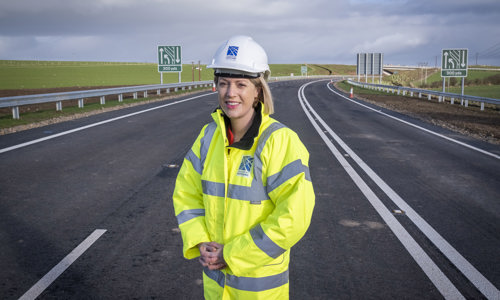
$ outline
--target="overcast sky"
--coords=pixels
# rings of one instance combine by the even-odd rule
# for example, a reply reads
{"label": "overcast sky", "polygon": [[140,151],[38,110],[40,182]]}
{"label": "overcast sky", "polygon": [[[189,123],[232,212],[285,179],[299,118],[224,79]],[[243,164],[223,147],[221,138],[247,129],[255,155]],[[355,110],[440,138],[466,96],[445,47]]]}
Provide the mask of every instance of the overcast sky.
{"label": "overcast sky", "polygon": [[477,63],[500,65],[500,0],[258,0],[56,0],[1,0],[0,5],[0,59],[149,62],[157,63],[157,45],[182,45],[183,63],[199,62],[209,63],[214,52],[223,41],[235,34],[250,35],[266,49],[271,64],[292,63],[356,64],[356,52],[384,52],[384,64],[405,64],[414,65],[425,63],[434,66],[438,57],[438,66],[442,48],[469,48],[469,65]]}

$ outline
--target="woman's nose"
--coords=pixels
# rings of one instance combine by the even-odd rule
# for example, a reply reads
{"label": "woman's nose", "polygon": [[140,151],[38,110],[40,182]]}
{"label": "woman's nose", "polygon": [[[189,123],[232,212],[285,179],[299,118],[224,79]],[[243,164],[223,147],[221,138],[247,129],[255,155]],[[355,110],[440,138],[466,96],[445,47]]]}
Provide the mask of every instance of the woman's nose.
{"label": "woman's nose", "polygon": [[231,97],[235,96],[236,94],[236,90],[234,86],[235,85],[229,84],[227,87],[226,92],[226,96]]}

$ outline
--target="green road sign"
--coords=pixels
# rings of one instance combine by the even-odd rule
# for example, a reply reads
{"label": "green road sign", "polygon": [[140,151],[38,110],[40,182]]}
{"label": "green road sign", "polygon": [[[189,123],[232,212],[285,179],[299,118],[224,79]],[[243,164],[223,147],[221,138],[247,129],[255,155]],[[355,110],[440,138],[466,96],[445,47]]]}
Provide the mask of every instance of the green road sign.
{"label": "green road sign", "polygon": [[443,49],[442,52],[442,56],[441,77],[467,77],[468,59],[468,49]]}
{"label": "green road sign", "polygon": [[301,74],[302,76],[307,75],[308,67],[306,66],[301,66]]}
{"label": "green road sign", "polygon": [[181,50],[181,46],[158,46],[158,72],[181,72],[182,70]]}

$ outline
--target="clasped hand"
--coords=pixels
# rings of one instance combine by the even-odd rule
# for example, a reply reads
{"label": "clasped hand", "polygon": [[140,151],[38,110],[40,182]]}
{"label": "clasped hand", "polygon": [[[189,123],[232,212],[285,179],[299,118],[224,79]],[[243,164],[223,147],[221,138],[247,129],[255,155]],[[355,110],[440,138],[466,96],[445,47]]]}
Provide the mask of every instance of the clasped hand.
{"label": "clasped hand", "polygon": [[223,245],[215,242],[208,242],[199,244],[200,256],[199,261],[202,265],[202,266],[206,267],[210,270],[219,270],[225,268],[227,265],[224,259],[223,254]]}

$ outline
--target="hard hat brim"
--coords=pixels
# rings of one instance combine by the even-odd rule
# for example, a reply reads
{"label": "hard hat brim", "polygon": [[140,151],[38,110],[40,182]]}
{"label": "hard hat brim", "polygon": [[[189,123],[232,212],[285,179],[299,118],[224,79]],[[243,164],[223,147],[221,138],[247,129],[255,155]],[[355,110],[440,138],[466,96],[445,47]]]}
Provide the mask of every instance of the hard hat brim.
{"label": "hard hat brim", "polygon": [[214,76],[222,77],[237,78],[247,78],[251,79],[260,77],[262,73],[254,73],[233,69],[222,69],[216,68],[214,71]]}

